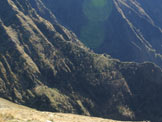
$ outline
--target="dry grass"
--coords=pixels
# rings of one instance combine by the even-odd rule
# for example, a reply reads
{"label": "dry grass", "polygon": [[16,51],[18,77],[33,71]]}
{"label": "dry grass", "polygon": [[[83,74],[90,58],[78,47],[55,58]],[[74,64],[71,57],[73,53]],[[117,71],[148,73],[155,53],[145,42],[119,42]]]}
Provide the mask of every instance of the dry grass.
{"label": "dry grass", "polygon": [[3,99],[0,99],[0,122],[119,122],[121,121],[117,121],[111,120],[98,118],[92,117],[82,116],[70,114],[57,113],[45,112],[35,111],[37,110],[32,109],[22,106],[15,104],[12,103]]}
{"label": "dry grass", "polygon": [[120,122],[118,121],[111,120],[98,118],[92,117],[82,116],[70,114],[57,113],[43,112],[39,112],[34,110],[32,111],[33,110],[16,109],[10,109],[12,110],[6,109],[4,109],[0,112],[3,112],[3,116],[2,114],[0,114],[0,118],[1,122]]}

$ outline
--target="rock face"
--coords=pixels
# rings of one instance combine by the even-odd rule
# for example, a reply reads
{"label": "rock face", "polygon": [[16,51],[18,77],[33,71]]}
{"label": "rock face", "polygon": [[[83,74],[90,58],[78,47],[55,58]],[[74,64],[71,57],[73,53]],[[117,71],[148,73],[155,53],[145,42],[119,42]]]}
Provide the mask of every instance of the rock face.
{"label": "rock face", "polygon": [[1,6],[0,11],[0,97],[8,99],[17,103],[26,105],[41,110],[74,113],[123,120],[156,120],[156,122],[160,119],[162,112],[161,113],[162,104],[161,106],[162,98],[161,92],[162,82],[162,72],[159,67],[151,63],[138,64],[136,63],[123,63],[118,60],[112,58],[108,55],[104,54],[97,54],[88,49],[79,41],[74,33],[68,30],[57,22],[56,18],[48,8],[47,9],[41,0],[25,0],[21,1],[17,0],[1,0],[0,3]]}
{"label": "rock face", "polygon": [[44,4],[55,14],[59,21],[74,31],[82,42],[86,44],[89,47],[95,50],[95,52],[104,53],[109,53],[112,57],[117,58],[123,61],[138,61],[136,62],[150,61],[162,66],[162,33],[161,29],[162,21],[161,10],[162,12],[162,7],[159,0],[153,1],[154,0],[147,1],[149,0],[99,0],[101,1],[93,0],[89,0],[89,2],[86,0],[69,0],[65,2],[62,0],[43,0]]}

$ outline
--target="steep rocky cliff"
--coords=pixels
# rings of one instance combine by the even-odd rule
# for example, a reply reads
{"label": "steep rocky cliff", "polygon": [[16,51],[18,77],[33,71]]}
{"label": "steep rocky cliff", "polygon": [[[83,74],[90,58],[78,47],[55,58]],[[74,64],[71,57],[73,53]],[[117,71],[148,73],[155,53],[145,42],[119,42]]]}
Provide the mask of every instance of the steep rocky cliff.
{"label": "steep rocky cliff", "polygon": [[156,122],[160,119],[161,115],[162,101],[160,91],[161,93],[162,81],[162,72],[159,67],[151,63],[138,64],[136,63],[123,63],[118,60],[112,58],[108,55],[104,54],[96,54],[82,44],[77,38],[74,33],[68,30],[57,22],[56,18],[49,9],[45,7],[41,0],[30,1],[26,0],[21,1],[17,0],[1,0],[0,3],[1,6],[0,11],[0,97],[8,99],[17,103],[26,105],[41,110],[74,113],[123,120],[156,120]]}
{"label": "steep rocky cliff", "polygon": [[69,0],[65,2],[64,0],[43,0],[44,4],[55,14],[59,21],[64,25],[68,27],[75,32],[81,41],[96,52],[101,53],[109,53],[112,57],[117,58],[123,61],[138,61],[136,62],[150,61],[162,66],[162,37],[161,24],[162,26],[161,19],[161,14],[162,8],[159,0],[154,1],[142,0],[99,0],[101,1],[93,0]]}

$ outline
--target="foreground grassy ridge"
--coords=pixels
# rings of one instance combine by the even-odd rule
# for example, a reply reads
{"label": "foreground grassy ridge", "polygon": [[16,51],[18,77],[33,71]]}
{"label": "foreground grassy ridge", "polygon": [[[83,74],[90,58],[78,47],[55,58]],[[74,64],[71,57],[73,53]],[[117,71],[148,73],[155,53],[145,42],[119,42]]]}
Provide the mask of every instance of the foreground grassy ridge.
{"label": "foreground grassy ridge", "polygon": [[5,109],[3,109],[3,114],[0,114],[0,122],[120,122],[122,121],[118,121],[106,119],[97,118],[93,117],[89,117],[77,115],[69,114],[57,113],[53,113],[43,112],[33,111],[18,109],[10,110],[12,111]]}
{"label": "foreground grassy ridge", "polygon": [[0,98],[0,122],[122,122],[120,121],[111,120],[107,119],[104,119],[93,117],[82,116],[70,114],[57,113],[47,112],[41,112],[34,109],[33,109],[19,105],[13,103],[6,100]]}

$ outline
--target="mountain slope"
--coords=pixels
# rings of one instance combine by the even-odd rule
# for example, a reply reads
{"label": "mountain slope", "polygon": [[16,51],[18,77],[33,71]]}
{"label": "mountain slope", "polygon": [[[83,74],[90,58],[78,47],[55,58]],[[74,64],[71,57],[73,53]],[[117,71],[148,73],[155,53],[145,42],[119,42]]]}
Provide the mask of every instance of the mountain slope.
{"label": "mountain slope", "polygon": [[157,1],[150,0],[149,2],[146,0],[142,0],[144,1],[137,0],[144,9],[146,12],[147,13],[148,13],[154,22],[155,24],[156,25],[161,28],[162,28],[162,17],[160,13],[162,8],[161,3],[160,5],[161,1],[159,0],[155,0]]}
{"label": "mountain slope", "polygon": [[162,10],[158,0],[156,2],[152,1],[142,0],[144,1],[138,0],[106,0],[108,1],[102,0],[97,2],[96,0],[91,0],[87,2],[86,0],[80,0],[76,1],[74,0],[70,0],[65,2],[65,4],[63,0],[42,0],[47,7],[53,12],[61,23],[66,26],[73,30],[77,35],[81,41],[89,47],[95,50],[95,52],[104,53],[109,53],[112,57],[117,58],[123,61],[134,61],[139,62],[150,61],[162,66],[162,32],[160,28],[161,27],[160,22],[161,18],[160,14],[161,10]]}
{"label": "mountain slope", "polygon": [[[109,55],[103,54],[97,54],[91,51],[83,45],[71,31],[69,31],[58,23],[55,17],[50,10],[45,7],[40,0],[35,0],[34,2],[26,0],[21,1],[15,0],[1,0],[0,4],[3,5],[0,9],[0,90],[0,97],[8,99],[17,103],[26,105],[40,110],[60,112],[83,114],[83,115],[94,116],[124,120],[156,120],[156,122],[160,119],[162,113],[160,112],[162,107],[161,103],[162,101],[160,93],[162,84],[161,80],[162,78],[162,72],[159,67],[151,63],[138,64],[136,63],[123,63],[116,59],[112,59]],[[44,17],[47,13],[51,19],[49,21]],[[39,3],[39,7],[34,9],[33,6]],[[150,102],[146,102],[144,101],[149,98]],[[153,92],[149,90],[151,86]],[[141,90],[140,94],[136,93]],[[137,84],[134,87],[133,83]]]}

